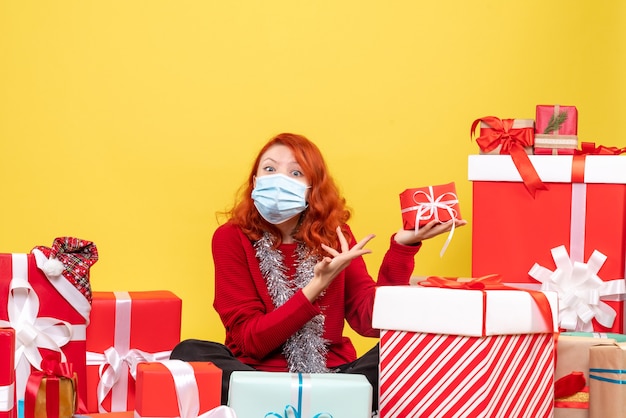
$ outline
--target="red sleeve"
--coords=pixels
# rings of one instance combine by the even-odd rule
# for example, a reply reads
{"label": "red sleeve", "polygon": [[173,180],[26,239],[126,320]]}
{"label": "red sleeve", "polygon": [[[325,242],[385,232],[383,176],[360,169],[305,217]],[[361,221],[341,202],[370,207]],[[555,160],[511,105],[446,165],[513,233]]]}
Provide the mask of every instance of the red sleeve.
{"label": "red sleeve", "polygon": [[268,293],[265,281],[261,275],[253,246],[246,236],[235,226],[227,224],[219,227],[213,235],[212,248],[215,270],[215,292],[214,307],[220,316],[226,329],[226,344],[237,357],[247,357],[258,360],[262,359],[279,347],[293,334],[320,312],[300,291],[279,308],[275,309]]}
{"label": "red sleeve", "polygon": [[363,258],[354,259],[345,272],[346,283],[345,287],[346,319],[350,326],[359,334],[368,337],[379,337],[379,330],[372,328],[372,320],[373,308],[376,286],[408,285],[415,266],[414,257],[421,247],[421,243],[415,246],[408,246],[397,243],[392,235],[390,242],[390,246],[383,259],[379,272],[377,283],[373,280],[367,271]]}

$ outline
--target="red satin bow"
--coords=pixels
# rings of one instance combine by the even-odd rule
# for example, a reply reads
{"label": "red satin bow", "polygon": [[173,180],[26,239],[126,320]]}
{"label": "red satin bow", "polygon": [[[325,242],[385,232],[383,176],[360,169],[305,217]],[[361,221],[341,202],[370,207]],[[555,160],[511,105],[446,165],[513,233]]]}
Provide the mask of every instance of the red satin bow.
{"label": "red satin bow", "polygon": [[576,154],[583,155],[618,155],[626,153],[626,148],[608,147],[603,145],[599,145],[596,147],[595,143],[591,142],[581,142],[581,150],[576,150]]}
{"label": "red satin bow", "polygon": [[558,399],[571,396],[583,390],[586,384],[586,380],[583,373],[576,371],[566,375],[555,381],[554,394],[555,399]]}
{"label": "red satin bow", "polygon": [[486,336],[486,295],[485,290],[511,290],[527,292],[533,299],[538,307],[548,329],[553,330],[553,320],[552,311],[548,300],[546,296],[543,292],[534,290],[518,288],[502,284],[500,275],[495,274],[479,277],[466,282],[461,282],[454,279],[432,276],[423,281],[419,282],[418,284],[425,287],[432,287],[456,289],[479,290],[483,292],[483,324],[482,335]]}
{"label": "red satin bow", "polygon": [[491,127],[475,140],[483,152],[491,152],[501,144],[500,154],[510,155],[529,193],[534,197],[537,190],[541,189],[546,190],[547,188],[540,178],[530,160],[524,148],[534,145],[534,132],[530,129],[516,129],[512,128],[515,119],[506,119],[502,120],[493,116],[489,116],[474,120],[472,124],[470,133],[470,137],[473,138],[476,129],[481,121]]}

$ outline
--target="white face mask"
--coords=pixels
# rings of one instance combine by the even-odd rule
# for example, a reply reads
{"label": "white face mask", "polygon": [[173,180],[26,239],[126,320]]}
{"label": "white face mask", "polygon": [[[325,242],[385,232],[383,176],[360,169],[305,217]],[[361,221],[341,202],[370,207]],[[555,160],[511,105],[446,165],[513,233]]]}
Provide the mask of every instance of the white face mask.
{"label": "white face mask", "polygon": [[255,187],[251,195],[255,205],[261,216],[270,223],[275,224],[280,224],[290,219],[304,211],[308,205],[305,197],[308,186],[283,174],[272,174],[256,177]]}

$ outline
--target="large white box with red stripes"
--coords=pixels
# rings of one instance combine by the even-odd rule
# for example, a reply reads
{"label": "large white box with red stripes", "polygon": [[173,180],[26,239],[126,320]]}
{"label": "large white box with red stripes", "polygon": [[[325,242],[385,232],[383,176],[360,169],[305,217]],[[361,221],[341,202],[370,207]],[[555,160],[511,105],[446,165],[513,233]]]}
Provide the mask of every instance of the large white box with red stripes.
{"label": "large white box with red stripes", "polygon": [[554,379],[554,333],[557,329],[558,300],[556,292],[543,292],[519,289],[477,290],[412,286],[389,286],[378,288],[374,306],[373,326],[381,330],[380,359],[379,412],[381,418],[428,417],[551,417],[553,413]]}

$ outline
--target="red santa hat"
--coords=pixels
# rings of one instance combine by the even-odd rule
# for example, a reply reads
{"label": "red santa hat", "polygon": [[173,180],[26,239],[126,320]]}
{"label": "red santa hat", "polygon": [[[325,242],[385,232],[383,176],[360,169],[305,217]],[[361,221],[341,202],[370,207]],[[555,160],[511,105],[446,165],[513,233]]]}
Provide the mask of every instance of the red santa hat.
{"label": "red santa hat", "polygon": [[92,242],[72,237],[60,237],[54,239],[51,249],[43,246],[38,246],[33,249],[41,251],[47,259],[41,268],[46,275],[50,277],[56,277],[62,275],[91,303],[92,297],[92,293],[89,278],[89,269],[98,259],[98,253],[96,245]]}

